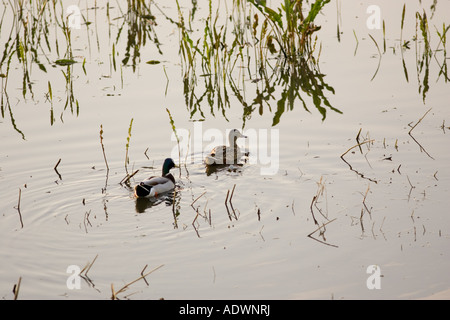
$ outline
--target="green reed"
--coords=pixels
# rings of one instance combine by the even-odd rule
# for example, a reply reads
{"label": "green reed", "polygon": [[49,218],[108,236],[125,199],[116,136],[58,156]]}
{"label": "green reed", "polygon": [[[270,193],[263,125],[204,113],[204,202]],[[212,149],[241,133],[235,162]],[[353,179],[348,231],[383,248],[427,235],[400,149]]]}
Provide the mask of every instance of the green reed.
{"label": "green reed", "polygon": [[130,62],[134,72],[137,66],[140,62],[140,49],[149,41],[153,42],[156,46],[158,53],[162,55],[161,46],[155,29],[156,23],[156,18],[153,14],[151,8],[152,1],[147,5],[145,1],[141,0],[127,0],[128,10],[122,25],[119,30],[117,40],[119,39],[122,29],[126,24],[127,28],[127,42],[124,55],[122,62],[123,66],[129,64]]}
{"label": "green reed", "polygon": [[[422,94],[423,101],[425,102],[426,96],[429,89],[429,71],[431,59],[433,54],[431,49],[430,40],[431,35],[430,34],[428,23],[428,19],[425,11],[424,10],[422,14],[416,11],[416,36],[415,34],[416,42],[416,63],[417,77],[419,85],[419,90]],[[419,30],[423,40],[422,52],[418,46],[417,40],[419,37]],[[420,79],[420,76],[423,72],[423,79]]]}
{"label": "green reed", "polygon": [[129,148],[130,144],[133,121],[134,119],[132,118],[129,125],[128,132],[126,147],[125,162],[124,164],[126,173],[128,174],[128,169],[127,167],[129,163]]}
{"label": "green reed", "polygon": [[448,76],[448,70],[447,61],[448,59],[446,53],[447,53],[446,46],[446,40],[447,36],[446,35],[450,28],[450,24],[448,27],[445,23],[443,23],[442,30],[440,33],[438,29],[436,29],[437,36],[438,35],[440,40],[438,45],[438,49],[439,48],[441,44],[443,48],[442,50],[443,54],[442,61],[442,65],[439,65],[439,76],[443,76],[445,80],[445,82],[450,81],[450,79]]}
{"label": "green reed", "polygon": [[[210,108],[209,113],[215,117],[217,109],[226,120],[226,112],[231,106],[231,94],[237,99],[243,108],[243,126],[255,110],[260,114],[268,111],[274,113],[273,125],[277,125],[284,111],[293,109],[294,102],[299,100],[305,109],[309,110],[302,94],[310,96],[314,104],[325,120],[327,108],[340,112],[331,106],[326,96],[327,91],[333,93],[333,88],[326,84],[318,66],[318,57],[313,56],[316,50],[317,40],[312,38],[313,33],[321,28],[313,24],[316,16],[328,1],[319,1],[313,4],[309,14],[304,18],[301,12],[302,1],[286,1],[279,14],[265,6],[265,2],[245,1],[234,0],[231,10],[224,13],[219,3],[213,11],[210,1],[202,32],[193,32],[186,23],[182,10],[178,4],[180,49],[183,74],[185,101],[192,118],[196,115],[205,118],[205,112],[203,108],[205,99]],[[272,100],[275,100],[277,107],[273,109]],[[280,98],[275,97],[276,93],[282,94]]]}
{"label": "green reed", "polygon": [[311,46],[312,42],[312,36],[316,31],[320,30],[320,26],[314,25],[314,20],[323,8],[331,0],[317,0],[312,4],[306,17],[303,13],[304,0],[284,0],[280,8],[275,10],[267,6],[265,0],[247,0],[258,9],[269,23],[273,32],[272,36],[278,44],[280,50],[283,54],[285,59],[297,61],[299,56],[305,56],[310,57],[314,51]]}

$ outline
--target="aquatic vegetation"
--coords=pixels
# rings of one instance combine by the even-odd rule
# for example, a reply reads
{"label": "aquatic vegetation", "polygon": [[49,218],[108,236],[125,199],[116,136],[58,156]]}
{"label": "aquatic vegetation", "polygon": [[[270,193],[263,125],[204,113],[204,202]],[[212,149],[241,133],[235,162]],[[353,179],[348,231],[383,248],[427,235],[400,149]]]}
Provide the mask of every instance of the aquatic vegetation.
{"label": "aquatic vegetation", "polygon": [[127,140],[126,145],[125,161],[124,165],[126,173],[128,174],[128,170],[129,158],[128,154],[129,152],[129,148],[130,144],[131,136],[133,121],[134,119],[132,118],[129,125],[128,132]]}
{"label": "aquatic vegetation", "polygon": [[[265,0],[247,0],[258,9],[270,26],[272,30],[266,36],[269,41],[275,40],[285,59],[295,61],[300,57],[305,55],[312,58],[312,54],[314,51],[312,36],[316,31],[320,30],[320,26],[314,25],[314,20],[322,9],[331,0],[317,0],[312,4],[308,14],[304,17],[303,10],[304,0],[285,0],[277,11],[267,6]],[[271,51],[275,51],[273,45]]]}
{"label": "aquatic vegetation", "polygon": [[[140,55],[141,47],[146,45],[147,41],[151,41],[155,44],[159,54],[162,54],[157,34],[155,30],[156,23],[156,19],[152,12],[151,7],[152,1],[150,1],[148,5],[143,1],[137,0],[127,0],[128,9],[123,21],[123,23],[118,32],[117,39],[119,39],[122,29],[126,24],[127,28],[127,42],[124,57],[122,61],[123,66],[129,64],[130,62],[134,72],[137,66],[140,62]],[[113,51],[113,56],[115,55]]]}
{"label": "aquatic vegetation", "polygon": [[[227,119],[226,112],[231,106],[231,93],[242,106],[243,127],[256,109],[261,116],[267,110],[274,113],[273,126],[278,124],[283,113],[294,108],[295,101],[300,101],[305,110],[309,111],[308,102],[303,98],[304,94],[310,97],[314,105],[325,120],[327,108],[340,113],[339,110],[331,106],[326,94],[335,90],[324,81],[325,75],[320,72],[318,65],[318,57],[314,56],[317,44],[317,38],[313,38],[313,34],[321,28],[315,25],[314,21],[319,12],[329,1],[319,1],[312,4],[308,14],[303,16],[303,1],[287,1],[276,11],[266,6],[265,1],[234,1],[231,13],[227,13],[228,18],[220,24],[218,7],[215,13],[210,0],[208,14],[203,32],[196,37],[186,24],[183,13],[178,3],[179,20],[180,56],[182,61],[185,101],[191,117],[198,116],[205,119],[205,113],[202,109],[202,103],[205,98],[209,106],[211,115],[215,116],[217,110]],[[203,80],[202,94],[196,92],[200,87],[198,83]],[[272,109],[271,103],[276,103],[277,109]],[[280,94],[280,98],[275,98],[275,94]],[[202,74],[197,76],[200,67]],[[272,66],[271,60],[277,61]],[[227,25],[231,20],[232,26]],[[246,97],[253,94],[253,98]]]}

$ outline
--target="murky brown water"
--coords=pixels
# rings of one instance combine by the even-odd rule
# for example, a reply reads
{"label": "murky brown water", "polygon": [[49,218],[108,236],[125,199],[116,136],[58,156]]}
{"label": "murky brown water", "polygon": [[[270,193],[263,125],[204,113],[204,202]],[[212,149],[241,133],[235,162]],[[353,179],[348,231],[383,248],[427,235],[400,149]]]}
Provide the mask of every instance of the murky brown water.
{"label": "murky brown water", "polygon": [[[110,49],[120,25],[118,6],[110,8],[112,37],[108,37],[106,5],[99,1],[97,10],[89,8],[89,17],[94,23],[72,31],[74,55],[78,63],[73,66],[75,96],[79,103],[79,112],[65,109],[66,88],[62,72],[67,68],[48,64],[46,74],[34,66],[31,75],[34,97],[22,96],[22,70],[16,58],[12,60],[8,83],[8,94],[11,107],[0,119],[0,296],[4,299],[13,299],[12,288],[21,276],[20,299],[110,299],[112,283],[116,290],[153,268],[164,265],[147,277],[148,285],[141,279],[118,298],[153,299],[410,299],[433,297],[450,298],[449,250],[450,122],[448,81],[439,72],[444,53],[438,50],[429,62],[429,88],[424,99],[424,72],[417,72],[418,51],[412,42],[403,55],[408,74],[408,82],[405,76],[399,39],[403,3],[378,2],[385,24],[386,52],[383,52],[383,31],[366,27],[368,1],[352,4],[347,1],[331,2],[317,21],[323,27],[318,36],[321,43],[320,70],[335,93],[327,92],[328,99],[342,114],[327,109],[326,120],[306,97],[309,113],[298,100],[292,110],[285,111],[276,127],[271,127],[282,88],[277,89],[270,103],[273,113],[267,110],[260,116],[256,110],[245,122],[244,131],[250,134],[265,133],[259,129],[279,130],[279,145],[268,143],[279,151],[279,166],[275,175],[261,175],[261,169],[269,167],[259,159],[232,172],[224,171],[207,175],[203,164],[196,161],[173,171],[178,185],[175,206],[165,198],[155,204],[135,200],[132,191],[120,183],[126,175],[124,162],[129,125],[133,118],[129,150],[128,172],[140,171],[131,179],[132,185],[151,174],[159,174],[162,162],[177,147],[166,108],[170,110],[177,132],[191,131],[190,152],[194,152],[195,133],[222,132],[243,126],[242,108],[230,89],[231,107],[226,112],[226,120],[218,109],[212,117],[206,97],[201,103],[205,121],[197,112],[191,120],[186,106],[178,52],[178,29],[155,8],[156,32],[161,43],[162,57],[151,42],[140,48],[141,61],[134,72],[130,66],[112,71]],[[435,11],[431,10],[432,1],[422,1],[422,5],[407,2],[403,39],[411,40],[415,33],[415,12],[427,11],[433,51],[438,46],[434,25],[440,31],[450,9],[450,1],[438,1]],[[82,279],[80,289],[68,289],[66,269],[72,264],[82,268],[97,257],[89,272],[90,283]],[[370,264],[381,268],[381,289],[368,290],[366,283]],[[225,200],[235,185],[232,203],[237,218],[229,218]],[[124,57],[126,40],[123,36],[117,44],[117,66]],[[51,126],[50,102],[46,98],[49,80],[52,84],[54,122]],[[162,10],[170,17],[177,18],[176,4],[167,4]],[[244,92],[251,100],[257,84],[248,79]],[[106,156],[110,171],[106,171],[99,135],[101,125]],[[1,30],[2,45],[10,35],[6,17]],[[198,28],[203,28],[201,17],[208,5],[199,1]],[[373,140],[349,151],[342,160],[341,155],[357,144],[356,137],[361,129],[360,141]],[[376,40],[382,51],[380,63],[377,49],[369,34]],[[173,212],[175,207],[180,212],[175,229]],[[339,16],[340,42],[335,36]],[[201,91],[203,80],[199,77],[197,90]],[[161,64],[146,64],[150,60],[159,60]],[[322,227],[316,232],[315,218]],[[19,189],[21,222],[18,211]],[[205,138],[202,148],[211,143]]]}

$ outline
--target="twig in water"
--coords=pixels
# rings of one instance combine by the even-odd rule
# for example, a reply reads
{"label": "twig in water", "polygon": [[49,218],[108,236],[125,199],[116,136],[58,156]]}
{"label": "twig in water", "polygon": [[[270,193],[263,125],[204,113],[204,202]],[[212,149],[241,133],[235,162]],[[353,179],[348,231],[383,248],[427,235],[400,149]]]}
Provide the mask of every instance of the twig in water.
{"label": "twig in water", "polygon": [[363,204],[365,208],[369,214],[369,216],[371,216],[371,212],[368,208],[365,202],[366,200],[366,198],[370,188],[370,182],[369,184],[363,199]]}
{"label": "twig in water", "polygon": [[312,214],[313,219],[315,224],[318,225],[318,223],[315,217],[313,209],[313,205],[316,200],[317,200],[317,196],[315,195],[314,195],[310,206],[310,210]]}
{"label": "twig in water", "polygon": [[[91,225],[89,218],[91,211],[90,209],[89,211],[85,213],[84,219],[83,224],[84,222],[85,232],[88,233],[87,230],[87,225],[88,225],[92,227],[92,223]],[[86,223],[87,221],[87,224]]]}
{"label": "twig in water", "polygon": [[386,240],[387,240],[382,229],[384,222],[386,217],[384,217],[380,227],[379,230],[382,234],[385,239]]}
{"label": "twig in water", "polygon": [[235,219],[238,220],[235,210],[232,203],[232,199],[234,192],[236,184],[234,184],[230,197],[229,201],[233,214]]}
{"label": "twig in water", "polygon": [[109,171],[109,167],[106,156],[105,151],[105,150],[103,142],[103,128],[101,124],[100,129],[100,141],[102,149],[102,151],[106,167],[106,173],[105,186],[102,190],[102,193],[106,193],[106,189],[108,184]]}
{"label": "twig in water", "polygon": [[366,179],[375,183],[377,183],[379,182],[375,180],[364,176],[365,175],[361,173],[354,169],[353,168],[345,159],[344,157],[348,152],[357,147],[359,147],[364,144],[373,142],[375,140],[366,140],[350,148],[345,152],[341,155],[341,159],[349,166],[350,170],[354,172],[358,175],[365,179]]}
{"label": "twig in water", "polygon": [[14,300],[17,300],[20,288],[21,281],[21,277],[20,278],[19,276],[18,283],[13,286]]}
{"label": "twig in water", "polygon": [[191,203],[191,207],[194,208],[193,205],[194,203],[206,193],[206,191],[204,192],[199,196]]}
{"label": "twig in water", "polygon": [[25,227],[24,226],[21,213],[20,209],[21,197],[21,190],[19,187],[19,195],[17,208],[18,212],[21,225],[21,228]]}
{"label": "twig in water", "polygon": [[361,209],[361,213],[360,217],[359,221],[360,219],[361,230],[362,228],[362,231],[363,235],[365,230],[364,228],[363,221],[364,209]]}
{"label": "twig in water", "polygon": [[324,241],[318,239],[312,236],[314,233],[320,230],[326,226],[328,224],[336,220],[338,218],[336,218],[332,220],[327,222],[321,226],[320,226],[308,235],[308,237],[321,243],[329,246],[338,248],[338,246],[336,245],[331,244]]}
{"label": "twig in water", "polygon": [[98,256],[98,253],[90,264],[89,261],[87,264],[80,273],[80,276],[84,271],[84,276],[88,277],[87,273],[89,272],[92,266],[96,260]]}
{"label": "twig in water", "polygon": [[416,127],[425,117],[432,109],[431,107],[417,122],[410,130],[408,133],[413,140],[417,143],[420,148],[420,150],[426,153],[431,159],[435,160],[424,148],[413,136],[411,133]]}
{"label": "twig in water", "polygon": [[234,185],[231,193],[230,200],[230,205],[232,200],[232,199],[236,185],[235,183]]}
{"label": "twig in water", "polygon": [[87,275],[98,256],[98,253],[93,260],[92,262],[88,262],[84,268],[80,271],[80,277],[84,279],[88,284],[90,286],[95,287],[94,283],[93,282],[88,275]]}
{"label": "twig in water", "polygon": [[323,214],[321,209],[317,206],[317,202],[320,196],[324,196],[323,195],[325,188],[325,184],[322,182],[323,178],[322,176],[320,180],[317,184],[318,184],[318,189],[315,196],[313,196],[313,198],[311,202],[310,208],[314,222],[317,225],[319,225],[315,217],[313,209],[313,204],[319,212],[325,219],[329,221],[328,217]]}
{"label": "twig in water", "polygon": [[436,171],[433,176],[438,182],[440,180],[438,179],[437,176],[438,171]]}
{"label": "twig in water", "polygon": [[232,219],[227,203],[230,191],[229,189],[227,192],[227,194],[224,204],[225,202],[225,204],[227,211],[230,221],[232,221]]}
{"label": "twig in water", "polygon": [[177,193],[176,188],[174,191],[172,207],[172,211],[174,220],[174,224],[175,228],[178,228],[177,217],[177,213],[176,215],[175,209],[176,197]]}
{"label": "twig in water", "polygon": [[359,139],[362,129],[361,127],[356,137],[356,141],[359,146],[359,148],[362,155],[363,153],[360,143]]}
{"label": "twig in water", "polygon": [[[144,272],[148,265],[147,263],[143,269],[140,274],[142,275],[140,276],[144,276]],[[149,284],[146,279],[147,278],[143,277],[144,280],[147,285],[148,287],[149,285]]]}
{"label": "twig in water", "polygon": [[111,286],[112,294],[111,299],[114,300],[118,299],[117,295],[123,292],[131,285],[142,279],[145,279],[145,277],[164,266],[165,265],[161,265],[157,267],[146,273],[142,275],[138,278],[125,285],[120,289],[117,291],[114,290],[114,287],[112,283]]}
{"label": "twig in water", "polygon": [[197,234],[198,237],[200,238],[200,237],[197,227],[196,228],[195,223],[199,215],[198,209],[197,208],[197,212],[195,217],[192,223],[192,225]]}
{"label": "twig in water", "polygon": [[262,234],[262,231],[264,227],[264,225],[263,225],[260,230],[259,233],[261,237],[263,240],[264,242],[265,240]]}
{"label": "twig in water", "polygon": [[131,174],[131,175],[127,173],[127,175],[118,183],[122,185],[124,183],[128,183],[131,178],[139,172],[139,169],[137,170]]}
{"label": "twig in water", "polygon": [[105,155],[105,150],[103,142],[103,128],[101,124],[100,129],[100,141],[102,149],[102,151],[105,163],[107,169],[107,173],[109,173],[109,167],[107,162],[106,153]]}
{"label": "twig in water", "polygon": [[410,196],[412,191],[415,187],[416,186],[413,186],[409,178],[409,176],[407,176],[407,179],[409,183],[411,188],[410,189],[408,197],[408,201],[410,200]]}
{"label": "twig in water", "polygon": [[60,174],[57,169],[57,168],[61,161],[61,160],[60,158],[54,167],[54,170],[57,174],[60,180],[62,180],[62,178]]}

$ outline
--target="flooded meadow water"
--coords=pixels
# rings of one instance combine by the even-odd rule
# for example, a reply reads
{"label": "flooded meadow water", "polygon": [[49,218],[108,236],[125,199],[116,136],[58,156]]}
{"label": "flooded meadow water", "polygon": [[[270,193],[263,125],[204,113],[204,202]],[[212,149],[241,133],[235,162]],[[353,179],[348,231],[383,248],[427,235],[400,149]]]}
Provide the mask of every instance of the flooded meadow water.
{"label": "flooded meadow water", "polygon": [[[263,38],[262,28],[276,30],[276,20],[263,25],[265,10],[259,11],[258,1],[98,1],[54,1],[4,2],[0,5],[0,70],[2,87],[0,129],[0,298],[5,299],[21,299],[405,299],[450,298],[450,199],[450,97],[446,38],[450,1],[375,1],[327,1],[313,23],[322,27],[309,38],[310,58],[302,63],[283,61],[280,50],[271,53],[271,46],[277,47],[275,36]],[[240,165],[207,173],[202,158],[211,145],[226,143],[227,132],[236,127],[249,137],[238,141],[249,154]],[[150,175],[160,175],[163,161],[170,156],[180,167],[171,170],[176,180],[175,192],[151,200],[135,198],[132,187]],[[378,281],[370,282],[377,273],[368,272],[373,265],[378,266]],[[266,4],[270,8],[281,8],[278,0]],[[310,7],[305,1],[303,10],[306,16]]]}

